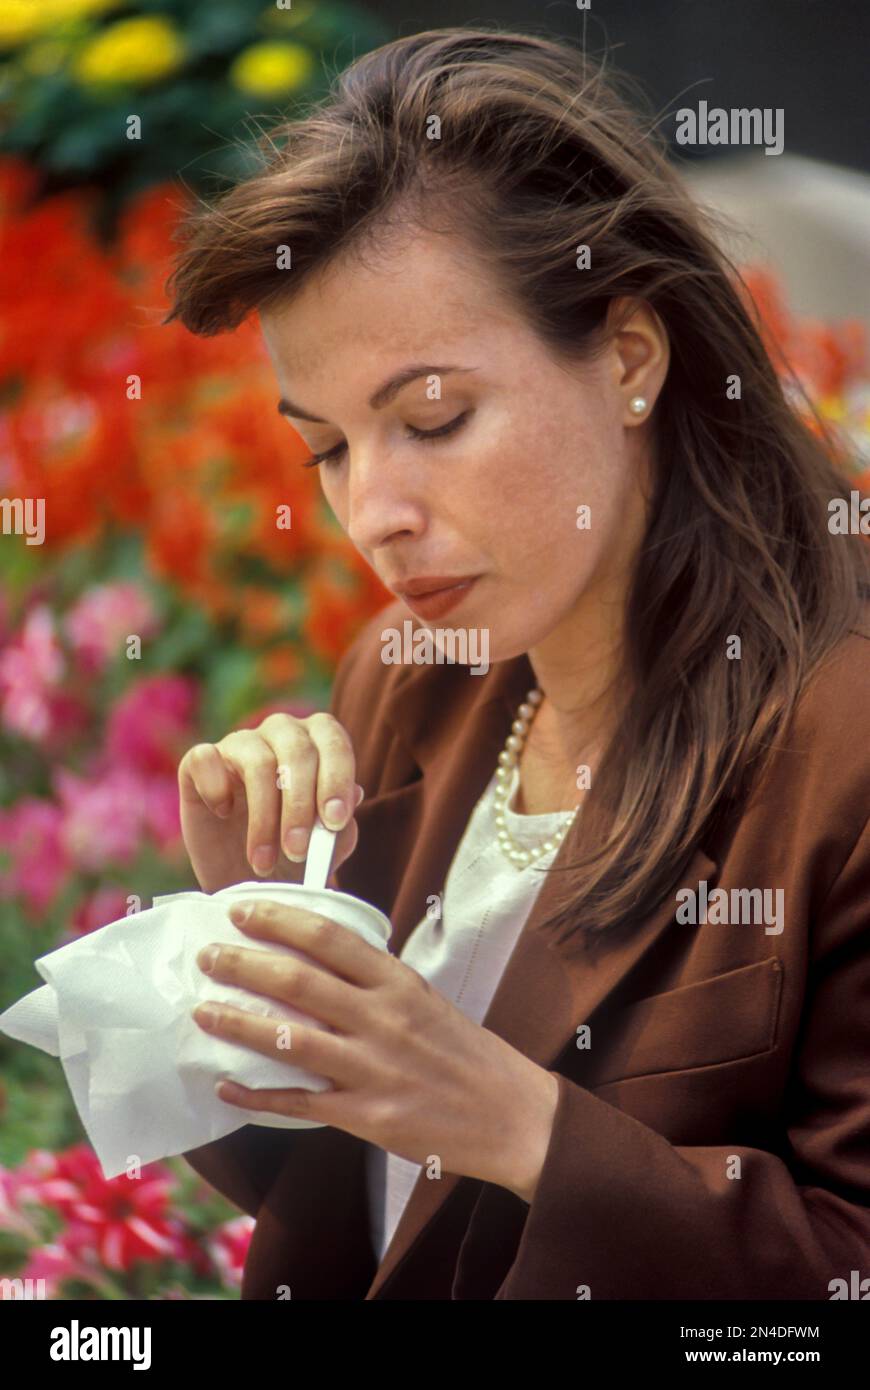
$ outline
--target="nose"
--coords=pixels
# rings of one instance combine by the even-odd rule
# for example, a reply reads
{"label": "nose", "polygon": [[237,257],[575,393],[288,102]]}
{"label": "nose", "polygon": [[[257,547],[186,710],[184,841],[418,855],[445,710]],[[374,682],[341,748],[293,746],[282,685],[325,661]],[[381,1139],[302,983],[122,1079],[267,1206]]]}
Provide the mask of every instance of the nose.
{"label": "nose", "polygon": [[425,515],[422,498],[416,495],[408,481],[412,471],[395,456],[390,457],[386,451],[379,453],[358,451],[350,463],[347,483],[345,528],[354,546],[364,554],[371,555],[395,538],[420,535],[425,526]]}

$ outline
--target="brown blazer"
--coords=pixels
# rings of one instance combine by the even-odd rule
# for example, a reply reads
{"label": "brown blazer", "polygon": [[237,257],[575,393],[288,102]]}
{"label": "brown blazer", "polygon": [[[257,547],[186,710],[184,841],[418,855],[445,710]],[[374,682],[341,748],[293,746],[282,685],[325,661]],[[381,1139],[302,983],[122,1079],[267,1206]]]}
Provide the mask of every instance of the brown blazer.
{"label": "brown blazer", "polygon": [[[552,947],[535,930],[552,898],[545,882],[499,985],[483,1024],[559,1078],[560,1096],[545,1162],[532,1205],[499,1186],[448,1173],[430,1181],[422,1171],[380,1267],[369,1237],[362,1140],[331,1127],[290,1132],[251,1126],[186,1154],[194,1169],[256,1219],[241,1297],[272,1300],[283,1284],[295,1299],[577,1299],[584,1285],[593,1299],[831,1299],[838,1278],[851,1287],[870,1276],[870,628],[861,623],[806,684],[794,722],[761,786],[712,843],[698,844],[676,887],[784,889],[784,930],[778,935],[758,925],[681,925],[671,897],[636,930],[587,955]],[[495,664],[481,677],[458,665],[388,666],[380,661],[382,627],[401,627],[408,611],[396,601],[366,625],[340,663],[330,707],[351,735],[366,796],[357,813],[359,846],[337,873],[339,887],[376,903],[393,922],[396,954],[443,883],[470,814],[491,775],[517,705],[534,680],[527,656]],[[578,1048],[577,1027],[589,1022],[593,1046]],[[592,834],[592,800],[578,825]]]}

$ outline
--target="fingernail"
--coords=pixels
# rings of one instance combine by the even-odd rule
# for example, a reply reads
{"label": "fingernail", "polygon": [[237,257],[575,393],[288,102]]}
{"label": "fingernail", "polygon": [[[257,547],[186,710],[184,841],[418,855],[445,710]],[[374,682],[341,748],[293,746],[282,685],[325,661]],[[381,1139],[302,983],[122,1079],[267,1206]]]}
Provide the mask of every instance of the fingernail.
{"label": "fingernail", "polygon": [[210,973],[219,955],[219,948],[215,945],[211,945],[202,949],[197,956],[197,963],[204,972]]}
{"label": "fingernail", "polygon": [[251,861],[253,867],[257,873],[262,875],[267,873],[272,869],[274,861],[274,854],[271,846],[260,846],[255,849]]}
{"label": "fingernail", "polygon": [[194,1011],[194,1018],[196,1022],[206,1030],[211,1030],[217,1025],[218,1019],[218,1009],[214,1006],[210,1004],[201,1004]]}
{"label": "fingernail", "polygon": [[365,793],[363,788],[359,784],[355,784],[355,805],[358,806],[364,797]]}
{"label": "fingernail", "polygon": [[346,811],[344,802],[339,798],[331,798],[326,803],[324,809],[324,821],[327,826],[332,829],[337,829],[341,828],[345,821]]}
{"label": "fingernail", "polygon": [[215,807],[215,813],[221,818],[226,818],[230,813],[232,809],[232,801],[225,801]]}
{"label": "fingernail", "polygon": [[254,904],[250,902],[235,903],[230,909],[229,915],[232,922],[236,925],[240,926],[247,922],[253,910]]}
{"label": "fingernail", "polygon": [[286,838],[287,854],[290,859],[296,861],[304,859],[308,840],[308,831],[303,828],[296,828],[288,833]]}

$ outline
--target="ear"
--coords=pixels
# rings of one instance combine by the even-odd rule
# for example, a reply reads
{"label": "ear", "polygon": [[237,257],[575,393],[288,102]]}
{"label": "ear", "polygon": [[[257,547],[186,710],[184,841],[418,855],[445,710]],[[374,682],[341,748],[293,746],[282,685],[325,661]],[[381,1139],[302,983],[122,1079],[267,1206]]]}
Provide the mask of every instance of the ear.
{"label": "ear", "polygon": [[608,311],[609,325],[613,333],[612,358],[615,383],[622,397],[626,425],[635,425],[648,419],[666,378],[670,359],[669,339],[664,325],[658,314],[645,300],[622,297],[613,301]]}

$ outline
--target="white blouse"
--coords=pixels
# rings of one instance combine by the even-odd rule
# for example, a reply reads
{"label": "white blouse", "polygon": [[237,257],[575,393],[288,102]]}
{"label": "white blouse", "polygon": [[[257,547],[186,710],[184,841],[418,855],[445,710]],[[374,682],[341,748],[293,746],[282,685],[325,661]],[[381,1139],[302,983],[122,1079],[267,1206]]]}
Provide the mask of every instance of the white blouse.
{"label": "white blouse", "polygon": [[[552,865],[555,849],[521,868],[509,861],[496,839],[494,796],[497,781],[495,773],[473,811],[452,862],[444,888],[440,919],[424,917],[408,936],[399,958],[418,972],[473,1021],[482,1023],[520,933],[547,876],[541,870]],[[376,1254],[382,1260],[422,1167],[369,1143],[365,1157],[370,1223]],[[505,815],[507,828],[516,843],[529,847],[543,843],[566,822],[565,812],[524,815],[512,810],[520,777],[515,765]]]}

